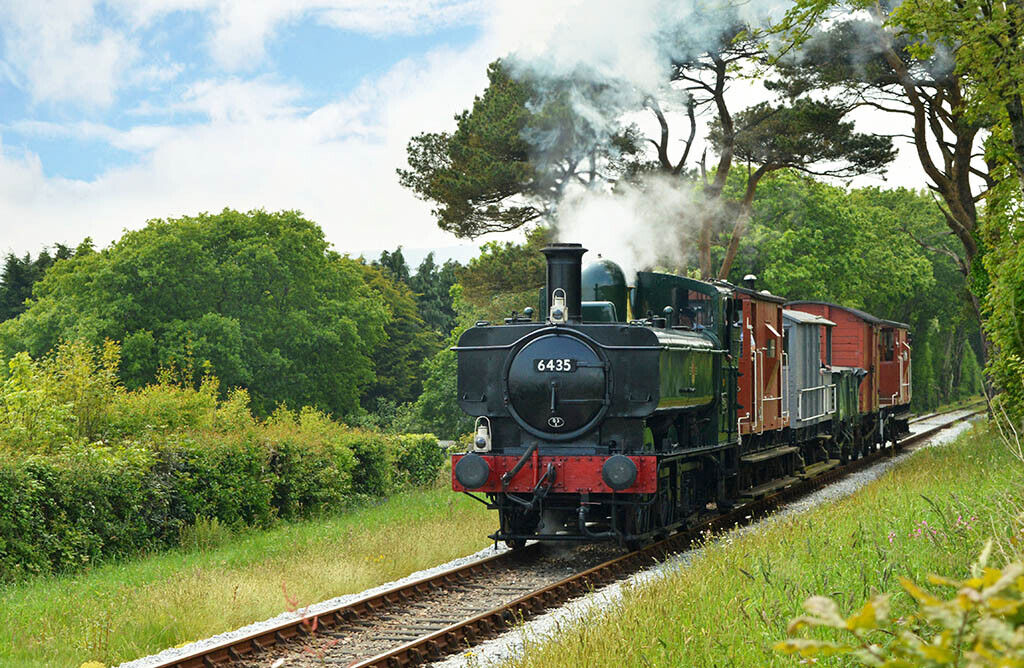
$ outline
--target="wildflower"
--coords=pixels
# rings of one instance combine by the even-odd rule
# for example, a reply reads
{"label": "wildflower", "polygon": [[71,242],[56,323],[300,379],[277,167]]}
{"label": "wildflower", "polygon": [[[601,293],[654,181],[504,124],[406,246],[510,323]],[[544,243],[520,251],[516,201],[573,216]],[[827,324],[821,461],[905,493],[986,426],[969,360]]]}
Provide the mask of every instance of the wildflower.
{"label": "wildflower", "polygon": [[895,531],[890,531],[888,535],[888,540],[891,545],[894,541],[897,535]]}
{"label": "wildflower", "polygon": [[88,661],[81,664],[80,668],[106,668],[105,664],[97,661]]}

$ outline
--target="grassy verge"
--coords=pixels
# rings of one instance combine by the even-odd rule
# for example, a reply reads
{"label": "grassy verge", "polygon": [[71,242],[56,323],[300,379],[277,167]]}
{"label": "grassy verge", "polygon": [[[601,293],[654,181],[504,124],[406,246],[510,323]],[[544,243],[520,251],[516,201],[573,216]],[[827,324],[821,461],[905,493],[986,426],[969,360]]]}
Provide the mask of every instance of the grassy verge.
{"label": "grassy verge", "polygon": [[443,488],[398,493],[379,506],[358,509],[332,518],[277,526],[270,530],[233,535],[214,524],[203,524],[185,539],[193,547],[106,566],[72,576],[42,577],[20,584],[0,588],[0,666],[77,666],[89,659],[114,664],[274,616],[288,607],[284,591],[301,606],[347,593],[353,593],[472,552],[485,546],[495,518],[479,503]]}
{"label": "grassy verge", "polygon": [[[803,601],[816,593],[833,597],[849,615],[874,593],[900,590],[896,577],[905,575],[921,583],[929,572],[962,579],[990,536],[997,538],[994,562],[1019,558],[1024,528],[1024,472],[989,429],[980,426],[948,445],[921,450],[885,476],[845,499],[793,516],[779,519],[764,529],[709,542],[689,566],[674,570],[648,584],[629,588],[619,602],[561,628],[556,642],[527,639],[526,651],[508,666],[795,666],[797,660],[773,653],[772,644],[786,637],[787,621],[800,614]],[[905,593],[892,596],[895,612],[911,608]],[[841,659],[821,659],[821,665],[844,665]]]}

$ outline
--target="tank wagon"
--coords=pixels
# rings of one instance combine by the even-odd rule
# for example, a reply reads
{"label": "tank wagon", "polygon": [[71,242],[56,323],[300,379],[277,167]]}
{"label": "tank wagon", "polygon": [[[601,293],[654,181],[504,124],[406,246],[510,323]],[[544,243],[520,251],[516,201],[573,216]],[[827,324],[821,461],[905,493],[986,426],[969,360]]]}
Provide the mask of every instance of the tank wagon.
{"label": "tank wagon", "polygon": [[[755,288],[642,271],[628,279],[614,262],[600,260],[583,269],[581,244],[554,244],[542,250],[547,260],[546,283],[536,312],[531,307],[496,324],[481,321],[464,333],[457,344],[459,406],[477,420],[471,451],[453,456],[452,485],[498,511],[499,528],[491,537],[517,547],[532,539],[559,541],[613,540],[630,545],[673,531],[701,517],[790,484],[813,468],[830,467],[860,452],[856,440],[867,421],[855,399],[866,373],[861,367],[831,367],[828,335],[838,324],[823,315],[784,311],[785,300]],[[796,345],[802,349],[799,368],[788,361]],[[898,403],[885,406],[895,416]]]}

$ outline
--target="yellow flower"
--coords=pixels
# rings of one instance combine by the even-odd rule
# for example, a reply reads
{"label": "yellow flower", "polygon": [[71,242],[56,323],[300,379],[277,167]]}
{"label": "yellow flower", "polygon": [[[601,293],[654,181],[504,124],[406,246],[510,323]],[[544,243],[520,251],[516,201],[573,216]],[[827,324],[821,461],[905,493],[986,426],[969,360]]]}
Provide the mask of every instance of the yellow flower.
{"label": "yellow flower", "polygon": [[97,661],[88,661],[81,664],[80,668],[106,668],[105,664]]}

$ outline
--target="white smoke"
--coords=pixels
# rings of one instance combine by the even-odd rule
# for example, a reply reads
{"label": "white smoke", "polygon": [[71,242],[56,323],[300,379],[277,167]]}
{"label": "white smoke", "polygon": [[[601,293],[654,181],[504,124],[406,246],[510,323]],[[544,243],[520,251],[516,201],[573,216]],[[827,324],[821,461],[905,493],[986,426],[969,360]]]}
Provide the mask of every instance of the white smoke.
{"label": "white smoke", "polygon": [[559,205],[557,235],[558,241],[582,243],[589,251],[585,260],[592,261],[601,255],[618,263],[631,282],[636,272],[656,269],[672,271],[684,266],[697,266],[696,241],[702,219],[712,214],[705,199],[685,180],[662,174],[651,174],[638,183],[621,184],[613,191],[578,191],[564,198]]}
{"label": "white smoke", "polygon": [[[687,93],[670,85],[672,63],[690,60],[716,44],[738,24],[760,27],[780,18],[793,4],[788,0],[564,0],[560,2],[521,0],[502,4],[492,31],[511,54],[504,60],[511,70],[535,82],[563,82],[550,89],[565,91],[565,81],[570,82],[573,110],[590,128],[589,136],[606,140],[641,113],[649,99],[656,99],[674,127],[677,151]],[[622,264],[628,276],[635,271],[657,268],[673,270],[697,265],[696,241],[702,219],[714,213],[686,177],[649,174],[632,184],[604,184],[596,188],[568,187],[557,207],[556,235],[560,241],[580,242],[595,252]],[[541,152],[547,148],[539,137],[524,136]]]}
{"label": "white smoke", "polygon": [[640,93],[650,94],[663,89],[672,60],[691,58],[713,42],[719,34],[738,22],[759,27],[779,18],[793,4],[788,0],[633,0],[629,3],[618,0],[519,0],[501,4],[493,19],[492,32],[519,64],[535,74],[556,78],[579,76],[583,72],[594,82],[618,82],[627,84]]}

